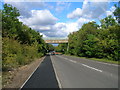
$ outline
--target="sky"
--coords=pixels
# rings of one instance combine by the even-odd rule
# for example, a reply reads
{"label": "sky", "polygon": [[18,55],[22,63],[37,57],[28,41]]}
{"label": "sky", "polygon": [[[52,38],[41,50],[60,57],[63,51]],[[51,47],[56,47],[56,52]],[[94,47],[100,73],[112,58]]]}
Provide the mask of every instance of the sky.
{"label": "sky", "polygon": [[99,2],[99,0],[92,0],[92,2],[89,0],[84,0],[80,2],[64,2],[64,0],[61,2],[26,2],[22,2],[18,0],[17,1],[17,2],[10,0],[12,1],[6,0],[4,0],[4,3],[6,3],[10,4],[18,9],[21,15],[18,17],[19,21],[23,22],[25,24],[35,30],[40,32],[41,35],[43,35],[43,38],[67,38],[68,35],[73,32],[77,31],[81,28],[83,24],[92,21],[96,21],[97,24],[100,24],[99,20],[104,18],[109,15],[112,15],[113,17],[112,11],[113,13],[115,9],[114,4],[118,3],[116,2],[109,2],[106,0],[106,2]]}

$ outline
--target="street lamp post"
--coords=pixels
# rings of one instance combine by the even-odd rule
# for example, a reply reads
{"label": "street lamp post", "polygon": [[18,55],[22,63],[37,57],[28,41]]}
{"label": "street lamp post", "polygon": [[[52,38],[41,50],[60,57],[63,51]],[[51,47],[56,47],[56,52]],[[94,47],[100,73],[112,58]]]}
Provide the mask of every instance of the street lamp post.
{"label": "street lamp post", "polygon": [[67,47],[67,53],[69,49],[69,41]]}

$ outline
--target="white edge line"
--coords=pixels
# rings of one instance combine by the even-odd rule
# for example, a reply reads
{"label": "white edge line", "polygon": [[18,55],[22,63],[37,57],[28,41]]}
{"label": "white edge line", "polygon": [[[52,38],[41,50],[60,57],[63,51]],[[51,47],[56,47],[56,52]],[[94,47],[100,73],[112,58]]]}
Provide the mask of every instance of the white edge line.
{"label": "white edge line", "polygon": [[40,65],[43,60],[44,60],[46,56],[45,56],[40,63],[39,65],[38,63],[38,66],[36,68],[26,80],[22,85],[19,90],[21,90],[23,87],[31,77]]}
{"label": "white edge line", "polygon": [[102,70],[97,69],[93,67],[91,67],[85,64],[81,64],[84,66],[97,71],[102,72]]}
{"label": "white edge line", "polygon": [[62,88],[62,86],[58,77],[58,75],[55,68],[53,61],[52,61],[53,59],[50,54],[51,61],[53,66],[54,72],[55,70],[55,75],[58,82],[59,88]]}

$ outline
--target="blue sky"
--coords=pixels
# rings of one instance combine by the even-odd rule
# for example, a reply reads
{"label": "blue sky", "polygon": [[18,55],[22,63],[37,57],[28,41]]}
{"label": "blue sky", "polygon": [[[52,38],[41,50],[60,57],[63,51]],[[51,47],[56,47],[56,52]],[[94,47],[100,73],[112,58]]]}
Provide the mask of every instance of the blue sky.
{"label": "blue sky", "polygon": [[[11,2],[6,0],[4,0],[4,3],[8,3],[12,5],[17,8],[20,12],[21,16],[19,18],[20,21],[37,31],[39,31],[42,36],[43,34],[43,38],[67,38],[67,36],[71,33],[79,30],[79,28],[81,28],[83,24],[92,21],[96,21],[99,25],[99,20],[106,17],[106,16],[111,15],[113,16],[112,12],[115,10],[114,4],[118,3],[116,2],[97,2],[100,0],[93,0],[93,2],[90,2],[90,0],[83,0],[83,2],[21,2],[18,0],[17,1],[17,2],[11,0]],[[1,6],[0,9],[2,8]]]}

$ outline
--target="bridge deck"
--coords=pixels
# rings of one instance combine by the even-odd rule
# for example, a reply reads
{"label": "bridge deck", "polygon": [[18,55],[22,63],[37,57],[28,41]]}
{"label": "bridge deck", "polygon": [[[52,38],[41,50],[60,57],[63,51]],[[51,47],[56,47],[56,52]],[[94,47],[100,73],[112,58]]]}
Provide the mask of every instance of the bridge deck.
{"label": "bridge deck", "polygon": [[45,43],[68,43],[68,40],[66,39],[62,40],[45,40]]}

